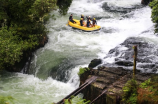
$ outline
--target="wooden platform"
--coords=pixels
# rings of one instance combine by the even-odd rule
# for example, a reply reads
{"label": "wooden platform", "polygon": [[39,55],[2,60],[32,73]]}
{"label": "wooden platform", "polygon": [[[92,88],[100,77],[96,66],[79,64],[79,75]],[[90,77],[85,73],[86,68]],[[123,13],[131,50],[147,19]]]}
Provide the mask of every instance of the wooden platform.
{"label": "wooden platform", "polygon": [[[93,101],[89,104],[93,103],[96,104],[119,104],[119,99],[118,101],[117,97],[121,97],[122,89],[124,85],[125,85],[128,80],[132,79],[133,75],[133,72],[128,70],[126,70],[120,67],[116,68],[117,67],[105,67],[101,69],[93,69],[91,70],[91,74],[87,77],[89,78],[95,76],[97,76],[97,78],[94,82],[90,84],[90,87],[88,87],[83,91],[84,95],[84,98],[88,100]],[[136,72],[136,76],[135,77],[138,83],[141,83],[150,78],[151,74],[139,73],[141,72]],[[104,95],[103,93],[104,91]],[[101,97],[98,97],[99,96]]]}

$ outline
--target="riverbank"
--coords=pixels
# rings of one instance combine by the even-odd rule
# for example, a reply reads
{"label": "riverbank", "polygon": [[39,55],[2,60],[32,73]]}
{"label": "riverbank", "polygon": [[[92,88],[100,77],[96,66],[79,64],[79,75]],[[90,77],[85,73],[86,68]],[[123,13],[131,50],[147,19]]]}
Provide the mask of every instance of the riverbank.
{"label": "riverbank", "polygon": [[45,45],[48,41],[48,36],[46,35],[42,35],[44,36],[40,37],[38,45],[36,45],[33,49],[29,49],[23,52],[23,55],[20,62],[16,62],[13,66],[6,67],[6,70],[10,72],[22,72],[26,74],[27,74],[29,70],[29,66],[34,52],[38,49],[44,47]]}

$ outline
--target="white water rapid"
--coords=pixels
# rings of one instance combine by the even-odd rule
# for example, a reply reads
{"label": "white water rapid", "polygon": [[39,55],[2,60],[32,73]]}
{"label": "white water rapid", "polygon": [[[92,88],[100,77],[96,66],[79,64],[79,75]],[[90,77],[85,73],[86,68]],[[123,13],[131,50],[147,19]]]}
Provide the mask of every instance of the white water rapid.
{"label": "white water rapid", "polygon": [[[95,58],[100,58],[104,60],[103,64],[104,63],[111,63],[114,61],[114,57],[103,59],[108,54],[109,50],[115,47],[124,41],[129,37],[139,37],[144,39],[154,44],[158,44],[158,37],[154,33],[154,25],[151,19],[151,10],[149,6],[144,7],[140,5],[141,0],[130,0],[132,1],[124,0],[73,0],[71,5],[66,16],[62,16],[56,11],[50,14],[54,14],[56,19],[51,19],[46,25],[49,31],[48,35],[49,39],[48,43],[44,47],[37,50],[34,54],[34,56],[31,62],[30,74],[14,73],[10,73],[6,72],[0,78],[0,95],[7,96],[12,96],[15,100],[15,104],[50,104],[54,102],[57,102],[63,98],[74,90],[79,86],[79,79],[77,75],[80,67],[87,67],[91,60]],[[70,27],[66,25],[69,17],[72,12],[74,18],[79,19],[81,15],[95,17],[97,21],[97,24],[101,26],[101,30],[93,32],[84,32],[80,30],[75,30]]]}

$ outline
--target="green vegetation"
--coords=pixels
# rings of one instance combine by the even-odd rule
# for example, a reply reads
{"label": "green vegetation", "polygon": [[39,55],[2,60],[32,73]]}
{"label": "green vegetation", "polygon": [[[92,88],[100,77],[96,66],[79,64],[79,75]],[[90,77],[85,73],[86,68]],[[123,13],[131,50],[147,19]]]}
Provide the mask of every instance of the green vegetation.
{"label": "green vegetation", "polygon": [[[77,96],[71,96],[71,98],[69,99],[64,99],[64,104],[89,104],[90,102],[90,100],[86,101],[86,99],[83,99]],[[53,102],[52,104],[54,104]]]}
{"label": "green vegetation", "polygon": [[59,7],[59,12],[64,15],[66,14],[68,10],[68,6],[72,3],[72,0],[58,0],[57,3],[57,4]]}
{"label": "green vegetation", "polygon": [[156,75],[153,76],[149,79],[139,85],[137,83],[135,79],[129,80],[123,88],[123,90],[122,101],[126,103],[127,104],[158,104],[158,82],[157,84],[158,80],[158,76]]}
{"label": "green vegetation", "polygon": [[87,68],[82,68],[82,66],[79,70],[78,74],[79,76],[85,72],[91,69]]}
{"label": "green vegetation", "polygon": [[140,84],[140,88],[148,88],[146,87],[150,86],[151,79],[149,79],[144,82]]}
{"label": "green vegetation", "polygon": [[125,102],[127,104],[137,104],[137,98],[138,92],[137,94],[138,85],[135,79],[131,79],[133,80],[129,80],[125,85],[123,88],[123,93],[124,91],[122,98],[123,102]]}
{"label": "green vegetation", "polygon": [[2,27],[0,31],[0,56],[1,57],[0,60],[0,67],[1,69],[4,68],[5,63],[6,65],[9,64],[14,65],[15,62],[19,62],[20,60],[20,55],[21,57],[23,53],[21,52],[27,47],[24,45],[30,44],[26,42],[28,41],[21,41],[20,38],[19,40],[17,36],[13,36],[14,32],[13,30],[7,30],[7,28],[6,27]]}
{"label": "green vegetation", "polygon": [[50,11],[57,9],[59,6],[60,13],[65,15],[67,11],[72,1],[72,0],[23,0],[1,0],[0,3],[0,52],[0,70],[4,69],[13,65],[17,62],[18,62],[22,59],[24,51],[30,51],[34,49],[41,44],[42,40],[46,37],[47,31],[44,25],[49,18],[50,16]]}
{"label": "green vegetation", "polygon": [[11,96],[3,97],[5,96],[0,96],[0,104],[14,104],[13,101],[14,100]]}
{"label": "green vegetation", "polygon": [[155,24],[155,33],[158,33],[158,0],[152,0],[152,3],[151,1],[149,5],[152,9],[152,15],[151,16],[152,20]]}
{"label": "green vegetation", "polygon": [[138,90],[138,98],[137,96],[138,100],[138,104],[158,104],[158,82],[157,84],[158,80],[158,76],[156,75],[154,76],[152,76],[151,79],[146,80],[145,82],[141,83],[140,88]]}
{"label": "green vegetation", "polygon": [[77,96],[76,97],[74,96],[72,97],[70,98],[72,99],[65,99],[64,104],[87,104],[91,101],[86,101],[86,100],[81,98]]}

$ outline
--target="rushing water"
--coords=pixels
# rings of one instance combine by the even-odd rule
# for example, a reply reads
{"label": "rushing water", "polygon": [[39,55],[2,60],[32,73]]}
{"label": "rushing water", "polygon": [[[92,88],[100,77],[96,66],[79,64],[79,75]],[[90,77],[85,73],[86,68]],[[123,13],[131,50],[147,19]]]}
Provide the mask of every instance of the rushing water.
{"label": "rushing water", "polygon": [[[157,44],[158,37],[154,35],[154,27],[150,17],[151,15],[151,10],[148,6],[144,7],[140,4],[141,0],[134,0],[130,1],[124,0],[73,0],[73,1],[66,16],[62,16],[56,11],[52,13],[56,19],[50,19],[49,23],[46,25],[49,31],[48,35],[49,39],[48,43],[44,47],[37,50],[34,54],[29,71],[29,75],[20,73],[9,73],[5,72],[0,79],[0,95],[7,96],[11,96],[15,98],[15,104],[50,104],[54,102],[58,102],[60,100],[65,96],[70,93],[79,86],[79,79],[77,75],[78,71],[80,67],[87,67],[91,60],[95,58],[100,58],[104,60],[103,64],[104,63],[110,63],[114,61],[113,57],[104,59],[107,54],[109,50],[115,47],[121,43],[129,37],[139,37],[152,43]],[[68,20],[68,16],[72,13],[75,19],[80,19],[80,14],[84,14],[84,16],[91,16],[97,18],[97,24],[100,25],[102,29],[100,31],[90,32],[84,32],[80,30],[75,30],[70,27],[66,25]]]}

